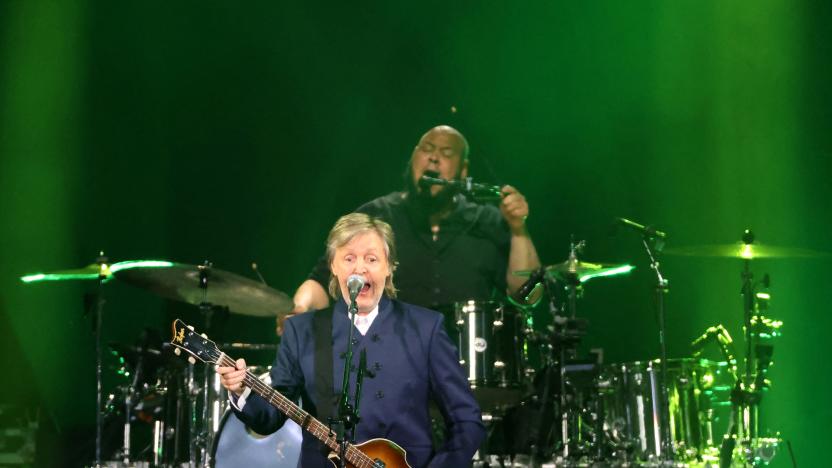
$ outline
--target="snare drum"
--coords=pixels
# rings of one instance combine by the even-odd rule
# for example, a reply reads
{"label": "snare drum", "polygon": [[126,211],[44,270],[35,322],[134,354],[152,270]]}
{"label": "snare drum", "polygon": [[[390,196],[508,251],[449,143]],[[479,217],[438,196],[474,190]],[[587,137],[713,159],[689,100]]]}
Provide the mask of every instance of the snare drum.
{"label": "snare drum", "polygon": [[[243,466],[258,467],[296,467],[300,456],[302,435],[301,428],[294,422],[288,419],[278,431],[266,436],[253,432],[234,415],[230,408],[225,411],[220,422],[218,430],[214,437],[212,456],[215,468],[235,468]],[[270,376],[267,372],[260,375],[258,379],[267,384],[271,383]]]}

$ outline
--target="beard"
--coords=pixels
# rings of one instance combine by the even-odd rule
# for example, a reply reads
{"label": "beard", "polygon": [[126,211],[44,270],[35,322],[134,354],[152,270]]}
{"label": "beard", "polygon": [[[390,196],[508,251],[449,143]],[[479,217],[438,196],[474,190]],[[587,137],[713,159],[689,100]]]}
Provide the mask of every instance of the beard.
{"label": "beard", "polygon": [[[438,214],[452,206],[456,195],[460,192],[458,189],[450,187],[442,187],[435,195],[431,193],[430,186],[419,187],[411,181],[408,185],[408,198],[413,201],[410,204],[412,218],[420,228],[425,226],[430,227],[430,219],[431,215]],[[432,177],[438,177],[438,173],[431,171],[426,171],[425,175]]]}

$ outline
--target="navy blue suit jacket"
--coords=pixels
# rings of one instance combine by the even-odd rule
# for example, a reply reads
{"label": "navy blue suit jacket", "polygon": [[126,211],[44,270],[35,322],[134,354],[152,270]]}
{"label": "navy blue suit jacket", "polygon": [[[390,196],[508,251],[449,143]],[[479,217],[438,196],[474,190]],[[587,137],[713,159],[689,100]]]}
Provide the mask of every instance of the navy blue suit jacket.
{"label": "navy blue suit jacket", "polygon": [[[457,350],[445,332],[441,314],[421,307],[388,299],[385,295],[379,303],[379,312],[365,336],[354,330],[353,363],[357,368],[360,351],[366,348],[368,369],[375,374],[372,378],[365,375],[360,405],[360,421],[356,428],[356,442],[361,442],[374,438],[387,438],[406,449],[408,463],[414,467],[469,467],[472,458],[485,436],[480,409],[471,391],[458,360]],[[293,400],[302,397],[304,409],[315,415],[317,406],[315,386],[315,351],[313,317],[316,311],[289,318],[285,323],[284,331],[275,362],[271,372],[272,385]],[[351,325],[345,302],[340,300],[335,303],[332,317],[333,353],[333,395],[341,394],[346,347]],[[280,428],[285,420],[284,416],[260,397],[252,393],[241,411],[237,412],[239,418],[257,432],[268,435]],[[329,467],[321,445],[313,435],[304,432],[299,467]],[[434,452],[432,443],[429,398],[434,400],[445,419],[447,437],[445,443]],[[355,372],[353,372],[350,392],[354,394]],[[337,414],[334,406],[330,414]]]}

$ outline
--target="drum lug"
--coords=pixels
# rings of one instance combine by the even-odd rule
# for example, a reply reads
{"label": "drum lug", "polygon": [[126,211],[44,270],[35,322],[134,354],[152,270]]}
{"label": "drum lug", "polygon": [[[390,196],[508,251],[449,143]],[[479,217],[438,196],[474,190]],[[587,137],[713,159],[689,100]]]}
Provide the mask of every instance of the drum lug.
{"label": "drum lug", "polygon": [[498,329],[502,327],[504,322],[503,323],[504,317],[504,307],[505,306],[501,305],[495,309],[495,316],[492,324],[494,328]]}

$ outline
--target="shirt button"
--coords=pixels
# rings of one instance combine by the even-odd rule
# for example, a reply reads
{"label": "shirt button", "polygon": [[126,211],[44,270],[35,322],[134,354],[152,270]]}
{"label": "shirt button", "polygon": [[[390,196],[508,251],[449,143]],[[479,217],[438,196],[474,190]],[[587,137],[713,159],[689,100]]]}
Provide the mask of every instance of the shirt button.
{"label": "shirt button", "polygon": [[372,336],[372,340],[373,342],[377,342],[380,341],[380,338],[378,334],[373,334]]}
{"label": "shirt button", "polygon": [[375,396],[377,399],[381,399],[385,396],[384,395],[383,391],[380,390],[376,392]]}
{"label": "shirt button", "polygon": [[357,338],[356,340],[355,337],[352,341],[352,345],[354,346],[358,345],[359,342]]}

